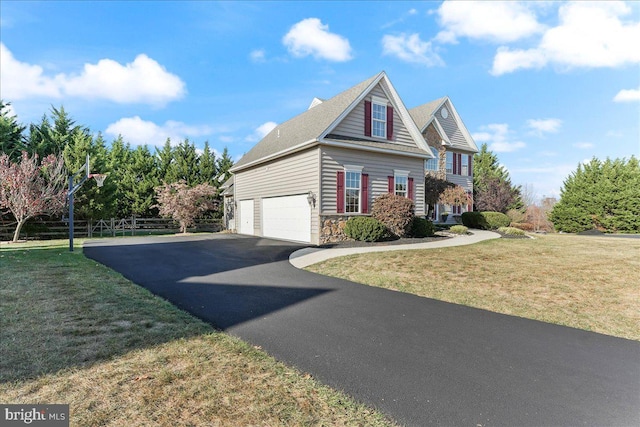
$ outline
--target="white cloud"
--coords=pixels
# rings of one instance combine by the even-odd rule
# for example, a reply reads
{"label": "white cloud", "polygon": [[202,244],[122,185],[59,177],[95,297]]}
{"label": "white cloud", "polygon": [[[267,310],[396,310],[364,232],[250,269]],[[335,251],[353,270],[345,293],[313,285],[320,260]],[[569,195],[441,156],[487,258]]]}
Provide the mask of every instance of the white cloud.
{"label": "white cloud", "polygon": [[184,82],[177,76],[170,73],[156,61],[141,53],[132,62],[123,66],[117,62],[110,59],[102,59],[96,64],[85,64],[83,71],[79,76],[65,77],[63,85],[64,89],[67,94],[85,98],[100,98],[109,100],[119,103],[143,103],[155,105],[164,105],[168,102],[183,97],[186,91]]}
{"label": "white cloud", "polygon": [[385,35],[382,40],[383,48],[383,54],[395,56],[404,61],[414,63],[422,64],[428,66],[435,66],[444,65],[444,62],[438,54],[433,51],[431,42],[422,41],[417,33],[410,35],[402,34],[398,36],[389,35]]}
{"label": "white cloud", "polygon": [[255,130],[252,134],[246,137],[246,141],[252,142],[256,142],[262,139],[276,127],[277,123],[270,121],[264,123],[257,128]]}
{"label": "white cloud", "polygon": [[162,125],[158,125],[151,121],[142,120],[138,115],[133,117],[123,118],[114,123],[110,124],[104,132],[113,136],[122,135],[125,141],[129,142],[133,145],[142,145],[147,144],[155,146],[162,146],[165,142],[167,138],[171,138],[172,145],[177,145],[186,138],[210,134],[214,131],[208,126],[196,126],[188,125],[182,122],[169,120]]}
{"label": "white cloud", "polygon": [[513,141],[510,137],[512,132],[509,129],[508,124],[490,124],[485,126],[480,127],[481,132],[474,133],[472,136],[475,141],[480,142],[485,142],[489,144],[489,149],[497,153],[506,152],[513,152],[525,147],[525,143],[521,141]]}
{"label": "white cloud", "polygon": [[470,2],[452,1],[444,1],[437,11],[440,24],[444,29],[436,36],[436,40],[443,43],[457,43],[458,37],[466,37],[476,39],[484,39],[496,42],[512,42],[543,31],[543,27],[537,20],[534,12],[529,9],[526,4],[510,1],[474,1]]}
{"label": "white cloud", "polygon": [[541,137],[545,133],[557,133],[562,125],[562,120],[553,118],[547,119],[533,119],[527,120],[527,127],[531,129],[533,134],[537,135]]}
{"label": "white cloud", "polygon": [[264,49],[260,49],[256,50],[253,50],[250,54],[250,58],[252,62],[257,63],[262,63],[266,61],[266,53]]}
{"label": "white cloud", "polygon": [[537,47],[528,49],[513,49],[503,46],[499,48],[495,57],[491,74],[500,75],[521,69],[540,68],[552,64],[564,69],[570,69],[576,67],[619,67],[628,64],[640,63],[640,50],[631,40],[640,40],[640,22],[630,22],[622,19],[632,11],[629,6],[619,0],[609,2],[572,2],[564,4],[559,8],[560,24],[545,31]]}
{"label": "white cloud", "polygon": [[15,100],[37,96],[41,96],[57,98],[61,97],[60,85],[51,77],[45,76],[43,68],[37,65],[33,65],[18,61],[4,44],[0,42],[0,86],[2,89],[2,96],[4,99]]}
{"label": "white cloud", "polygon": [[48,77],[41,66],[21,62],[17,60],[4,44],[0,43],[1,84],[3,89],[3,97],[10,99],[22,99],[36,97],[62,98],[64,95],[88,99],[104,99],[118,103],[141,103],[159,106],[180,98],[186,93],[185,84],[178,76],[170,73],[156,61],[143,54],[138,55],[133,62],[123,65],[111,59],[102,59],[96,64],[85,64],[80,73],[67,75],[63,73]]}
{"label": "white cloud", "polygon": [[324,24],[317,18],[307,18],[293,25],[289,31],[283,38],[282,42],[288,49],[290,53],[297,57],[303,57],[311,55],[317,59],[324,59],[337,62],[343,62],[352,59],[350,42],[346,38],[337,34],[329,32],[329,26]]}
{"label": "white cloud", "polygon": [[572,144],[573,147],[580,149],[589,149],[594,147],[594,145],[593,143],[585,142],[580,142]]}
{"label": "white cloud", "polygon": [[619,91],[613,99],[614,102],[633,102],[640,101],[640,87],[637,89],[633,89],[623,90]]}

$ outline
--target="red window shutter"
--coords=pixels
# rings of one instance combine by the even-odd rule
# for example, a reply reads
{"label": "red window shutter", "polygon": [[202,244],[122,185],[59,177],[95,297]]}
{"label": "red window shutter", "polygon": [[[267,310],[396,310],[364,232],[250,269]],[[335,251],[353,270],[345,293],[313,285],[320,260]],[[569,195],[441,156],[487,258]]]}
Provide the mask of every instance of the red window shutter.
{"label": "red window shutter", "polygon": [[361,177],[362,190],[361,199],[362,199],[361,204],[361,210],[364,214],[368,213],[368,174],[362,174]]}
{"label": "red window shutter", "polygon": [[414,178],[410,177],[408,179],[408,198],[412,200],[414,200]]}
{"label": "red window shutter", "polygon": [[458,174],[462,175],[462,154],[460,153],[458,153]]}
{"label": "red window shutter", "polygon": [[392,194],[395,194],[394,181],[394,177],[392,176],[388,176],[388,192]]}
{"label": "red window shutter", "polygon": [[372,126],[372,108],[371,101],[366,101],[365,99],[365,107],[364,128],[364,135],[367,136],[371,136]]}
{"label": "red window shutter", "polygon": [[453,168],[452,172],[453,174],[457,174],[458,173],[457,168],[457,155],[456,153],[452,153],[453,161]]}
{"label": "red window shutter", "polygon": [[387,108],[387,140],[392,140],[393,138],[394,124],[394,110],[392,106],[388,105]]}
{"label": "red window shutter", "polygon": [[337,213],[344,213],[345,209],[344,203],[345,203],[344,185],[345,183],[345,175],[344,171],[337,171]]}
{"label": "red window shutter", "polygon": [[468,174],[469,176],[473,176],[472,165],[473,156],[471,155],[469,155],[468,158]]}

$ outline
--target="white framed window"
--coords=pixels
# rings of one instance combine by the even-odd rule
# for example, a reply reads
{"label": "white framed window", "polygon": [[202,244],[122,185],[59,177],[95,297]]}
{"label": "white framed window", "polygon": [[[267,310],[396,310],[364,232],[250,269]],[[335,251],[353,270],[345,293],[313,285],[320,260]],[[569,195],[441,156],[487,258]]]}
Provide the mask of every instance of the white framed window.
{"label": "white framed window", "polygon": [[345,213],[360,213],[361,209],[361,184],[362,174],[361,169],[345,169]]}
{"label": "white framed window", "polygon": [[408,189],[408,177],[409,171],[404,171],[394,170],[394,191],[395,195],[409,198]]}
{"label": "white framed window", "polygon": [[429,147],[434,157],[434,158],[426,160],[425,165],[425,169],[429,171],[438,171],[439,167],[439,153],[436,147]]}
{"label": "white framed window", "polygon": [[446,173],[451,174],[453,173],[453,159],[454,153],[447,151],[446,154]]}
{"label": "white framed window", "polygon": [[468,176],[469,174],[469,157],[466,155],[462,155],[461,158],[461,175],[464,176]]}
{"label": "white framed window", "polygon": [[372,103],[372,136],[382,138],[386,138],[387,120],[387,107],[386,103],[379,103],[374,99]]}

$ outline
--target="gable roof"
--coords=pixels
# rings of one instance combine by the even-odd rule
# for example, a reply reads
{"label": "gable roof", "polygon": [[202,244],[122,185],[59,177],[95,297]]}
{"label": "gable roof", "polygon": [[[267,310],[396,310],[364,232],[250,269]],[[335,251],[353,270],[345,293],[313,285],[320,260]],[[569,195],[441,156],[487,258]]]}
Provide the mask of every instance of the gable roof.
{"label": "gable roof", "polygon": [[[432,122],[445,142],[445,144],[474,152],[478,152],[478,148],[463,122],[462,121],[449,97],[446,96],[411,109],[409,112],[422,133]],[[447,105],[464,140],[464,144],[460,144],[457,140],[452,141],[437,117],[435,113],[445,104]]]}
{"label": "gable roof", "polygon": [[[329,99],[315,104],[311,108],[276,127],[238,161],[230,171],[235,172],[258,163],[276,158],[282,155],[306,148],[317,143],[324,142],[331,132],[346,116],[383,78],[388,85],[390,99],[419,148],[418,150],[426,159],[432,156],[415,124],[411,119],[407,110],[383,71]],[[399,153],[407,152],[400,148]]]}

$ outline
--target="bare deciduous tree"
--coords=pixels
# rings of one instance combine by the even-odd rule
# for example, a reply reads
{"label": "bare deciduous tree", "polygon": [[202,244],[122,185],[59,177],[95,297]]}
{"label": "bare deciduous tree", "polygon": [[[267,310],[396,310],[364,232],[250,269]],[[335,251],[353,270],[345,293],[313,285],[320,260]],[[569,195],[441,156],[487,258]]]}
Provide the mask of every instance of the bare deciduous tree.
{"label": "bare deciduous tree", "polygon": [[39,164],[37,153],[30,157],[27,152],[23,150],[20,163],[13,163],[7,154],[0,155],[0,209],[5,209],[13,214],[17,222],[12,242],[17,242],[22,228],[25,222],[32,217],[48,214],[52,215],[63,211],[66,197],[65,184],[65,175],[62,156],[48,155]]}
{"label": "bare deciduous tree", "polygon": [[188,227],[193,225],[197,217],[207,211],[217,208],[217,202],[214,198],[216,194],[216,188],[208,184],[200,184],[194,187],[189,187],[184,180],[163,185],[155,188],[158,202],[157,206],[162,217],[170,217],[179,222],[181,232],[186,233]]}

